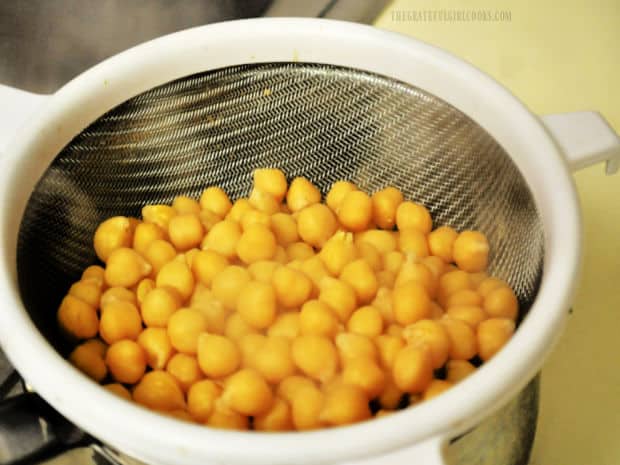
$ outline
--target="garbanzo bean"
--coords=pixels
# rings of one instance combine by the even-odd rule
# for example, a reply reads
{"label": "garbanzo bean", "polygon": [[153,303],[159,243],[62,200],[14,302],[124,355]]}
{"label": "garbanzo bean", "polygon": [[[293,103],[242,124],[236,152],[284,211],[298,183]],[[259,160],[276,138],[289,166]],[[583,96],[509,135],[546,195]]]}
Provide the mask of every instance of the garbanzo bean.
{"label": "garbanzo bean", "polygon": [[372,306],[365,306],[359,308],[353,312],[347,324],[347,328],[349,332],[360,334],[370,337],[374,337],[380,335],[383,330],[383,319],[379,310]]}
{"label": "garbanzo bean", "polygon": [[378,289],[378,285],[376,277],[372,269],[366,260],[362,259],[357,259],[347,264],[343,269],[340,276],[340,279],[351,286],[355,290],[358,303],[370,303],[375,296]]}
{"label": "garbanzo bean", "polygon": [[477,332],[478,354],[483,361],[487,361],[495,355],[508,341],[513,334],[515,329],[515,322],[507,318],[491,318],[482,322],[478,325]]}
{"label": "garbanzo bean", "polygon": [[296,242],[289,244],[286,248],[286,253],[288,260],[292,261],[296,259],[303,260],[310,258],[315,254],[313,249],[310,245],[303,242]]}
{"label": "garbanzo bean", "polygon": [[471,289],[464,289],[457,291],[448,297],[447,300],[446,306],[448,309],[455,306],[481,306],[483,301],[482,297],[475,291]]}
{"label": "garbanzo bean", "polygon": [[110,286],[114,286],[131,287],[138,283],[141,279],[148,276],[152,270],[152,265],[135,251],[129,248],[121,247],[112,251],[108,257],[105,272],[105,281]]}
{"label": "garbanzo bean", "polygon": [[156,286],[155,280],[148,278],[143,278],[135,287],[135,294],[137,303],[140,308],[145,299],[147,294],[151,292]]}
{"label": "garbanzo bean", "polygon": [[194,356],[181,353],[177,353],[171,357],[166,366],[166,371],[173,376],[184,392],[187,392],[192,385],[202,379],[204,376],[200,368],[196,357]]}
{"label": "garbanzo bean", "polygon": [[271,216],[271,227],[278,243],[279,244],[285,247],[295,242],[299,241],[299,236],[297,222],[292,215],[284,213],[276,213]]}
{"label": "garbanzo bean", "polygon": [[379,310],[383,319],[384,326],[394,323],[393,305],[392,298],[392,292],[391,287],[379,287],[376,295],[374,300],[372,301],[371,305]]}
{"label": "garbanzo bean", "polygon": [[144,375],[144,376],[136,386],[133,392],[133,399],[138,403],[154,410],[167,411],[185,408],[185,400],[182,392],[174,377],[165,371],[155,370]]}
{"label": "garbanzo bean", "polygon": [[255,417],[253,424],[255,429],[259,431],[287,431],[293,429],[292,414],[291,409],[289,404],[286,400],[276,397],[270,409],[264,413]]}
{"label": "garbanzo bean", "polygon": [[356,386],[363,390],[369,399],[375,398],[383,392],[386,384],[386,376],[384,372],[373,359],[362,357],[358,357],[347,362],[342,371],[342,381],[346,384]]}
{"label": "garbanzo bean", "polygon": [[373,214],[373,218],[378,227],[388,230],[393,229],[396,224],[396,213],[399,206],[404,200],[401,192],[397,189],[393,187],[387,187],[374,193],[372,197]]}
{"label": "garbanzo bean", "polygon": [[265,380],[257,371],[250,369],[241,369],[226,380],[225,386],[222,395],[222,399],[232,410],[243,415],[253,416],[260,415],[268,411],[272,406],[274,399],[271,389]]}
{"label": "garbanzo bean", "polygon": [[308,277],[303,273],[288,266],[281,266],[274,271],[272,280],[278,303],[283,307],[288,309],[299,308],[309,297],[312,291],[312,283]]}
{"label": "garbanzo bean", "polygon": [[199,202],[202,209],[206,209],[211,211],[223,218],[230,211],[232,204],[226,193],[220,187],[210,187],[205,189],[201,195]]}
{"label": "garbanzo bean", "polygon": [[416,229],[425,235],[430,233],[432,226],[432,221],[430,213],[423,205],[409,201],[400,202],[396,212],[396,224],[399,230]]}
{"label": "garbanzo bean", "polygon": [[277,310],[276,303],[276,293],[272,285],[258,281],[251,281],[242,288],[237,301],[237,310],[246,323],[257,329],[264,329],[271,325],[275,318]]}
{"label": "garbanzo bean", "polygon": [[439,395],[449,389],[453,384],[446,380],[434,379],[426,388],[423,393],[423,400],[428,400]]}
{"label": "garbanzo bean", "polygon": [[204,238],[201,245],[201,248],[207,250],[213,250],[219,253],[223,256],[229,259],[236,257],[237,244],[241,236],[242,232],[241,228],[237,222],[230,220],[222,220],[213,226]]}
{"label": "garbanzo bean", "polygon": [[356,245],[359,257],[367,262],[371,269],[376,273],[377,273],[383,269],[383,263],[382,256],[376,248],[372,244],[365,242],[360,242]]}
{"label": "garbanzo bean", "polygon": [[166,238],[166,232],[156,224],[143,222],[137,225],[133,237],[133,248],[139,253],[144,256],[149,245],[155,240]]}
{"label": "garbanzo bean", "polygon": [[449,308],[446,313],[448,317],[465,322],[469,325],[474,329],[483,321],[489,317],[480,307],[476,306],[462,305],[454,306]]}
{"label": "garbanzo bean", "polygon": [[421,263],[425,265],[432,272],[437,280],[446,270],[446,266],[442,259],[436,256],[429,256],[422,259]]}
{"label": "garbanzo bean", "polygon": [[92,282],[97,284],[101,289],[104,285],[104,277],[105,271],[103,267],[96,265],[91,265],[85,269],[81,276],[81,280],[85,282]]}
{"label": "garbanzo bean", "polygon": [[415,263],[412,258],[409,256],[400,269],[395,281],[395,286],[399,286],[408,282],[416,282],[422,285],[430,296],[434,298],[436,296],[437,292],[438,283],[433,274],[427,266],[422,263]]}
{"label": "garbanzo bean", "polygon": [[296,429],[301,431],[315,429],[325,425],[320,417],[323,408],[325,397],[322,391],[316,387],[306,385],[300,387],[294,391],[292,400],[289,401],[291,405],[293,423]]}
{"label": "garbanzo bean", "polygon": [[236,309],[238,299],[241,291],[250,280],[250,274],[245,268],[235,265],[230,265],[218,273],[212,280],[212,290],[215,297],[223,303],[225,307],[232,310]]}
{"label": "garbanzo bean", "polygon": [[104,310],[110,302],[119,301],[125,301],[137,305],[137,299],[135,293],[130,290],[123,287],[111,287],[106,290],[101,296],[100,303],[100,309]]}
{"label": "garbanzo bean", "polygon": [[361,232],[355,234],[355,244],[367,243],[373,246],[377,251],[383,255],[393,252],[396,252],[397,244],[396,237],[392,231],[386,231],[371,229]]}
{"label": "garbanzo bean", "polygon": [[201,207],[198,201],[190,197],[184,195],[180,195],[173,199],[172,207],[176,210],[178,214],[199,214],[201,210]]}
{"label": "garbanzo bean", "polygon": [[202,250],[196,254],[192,262],[191,268],[197,280],[206,286],[211,286],[214,276],[216,275],[229,265],[228,259],[217,252],[212,250]]}
{"label": "garbanzo bean", "polygon": [[341,360],[344,366],[351,360],[362,358],[378,361],[378,352],[376,347],[371,338],[364,335],[352,333],[342,332],[337,335],[335,339],[335,343]]}
{"label": "garbanzo bean", "polygon": [[194,213],[186,213],[184,214],[180,214],[170,219],[168,226],[168,234],[171,242],[178,251],[185,251],[198,246],[201,244],[204,234],[204,229],[198,215]]}
{"label": "garbanzo bean", "polygon": [[397,387],[390,374],[387,378],[385,387],[378,399],[380,404],[383,409],[393,410],[397,408],[401,402],[404,392]]}
{"label": "garbanzo bean", "polygon": [[338,366],[338,356],[333,342],[328,337],[313,335],[302,335],[293,340],[292,345],[292,353],[293,359],[297,367],[305,374],[319,381],[324,382],[332,378],[336,373]]}
{"label": "garbanzo bean", "polygon": [[187,354],[196,354],[198,349],[198,340],[200,335],[207,331],[207,321],[205,316],[200,310],[191,308],[181,308],[171,315],[168,322],[167,332],[172,346],[178,351]]}
{"label": "garbanzo bean", "polygon": [[286,203],[292,212],[297,212],[310,205],[319,203],[321,200],[321,194],[317,187],[313,185],[310,181],[302,177],[296,177],[290,184],[286,197]]}
{"label": "garbanzo bean", "polygon": [[323,262],[326,268],[332,275],[337,276],[341,273],[344,266],[357,258],[358,252],[354,244],[352,234],[342,231],[338,231],[324,244],[319,254],[319,256]]}
{"label": "garbanzo bean", "polygon": [[476,334],[472,328],[466,323],[457,319],[448,318],[441,319],[439,322],[445,330],[450,342],[449,358],[452,360],[468,360],[474,357],[477,352],[477,347]]}
{"label": "garbanzo bean", "polygon": [[271,326],[267,329],[267,335],[270,337],[285,337],[289,339],[294,339],[301,333],[300,313],[296,312],[287,312],[279,315]]}
{"label": "garbanzo bean", "polygon": [[478,231],[463,231],[456,238],[453,245],[453,255],[454,261],[461,270],[472,273],[484,271],[488,265],[489,245],[486,236]]}
{"label": "garbanzo bean", "polygon": [[152,275],[156,276],[165,264],[167,264],[175,258],[177,253],[173,245],[168,241],[161,239],[155,239],[146,247],[146,251],[144,253],[144,258],[152,265]]}
{"label": "garbanzo bean", "polygon": [[254,188],[251,192],[249,197],[249,201],[251,205],[259,211],[271,215],[280,211],[280,205],[278,200],[274,196],[269,193],[256,188]]}
{"label": "garbanzo bean", "polygon": [[150,327],[141,332],[137,339],[137,343],[141,346],[145,353],[147,364],[152,368],[156,370],[163,370],[171,357],[174,351],[165,328]]}
{"label": "garbanzo bean", "polygon": [[320,284],[324,278],[329,276],[328,272],[322,261],[318,255],[316,255],[307,259],[302,262],[300,270],[307,276],[311,279],[313,286],[313,290],[312,297],[318,296]]}
{"label": "garbanzo bean", "polygon": [[239,349],[231,340],[224,336],[205,333],[202,333],[198,338],[197,356],[199,365],[204,374],[213,378],[219,378],[230,375],[240,366],[241,360],[241,355]]}
{"label": "garbanzo bean", "polygon": [[267,227],[260,225],[252,225],[243,232],[237,243],[236,251],[237,255],[244,263],[249,264],[258,261],[271,259],[275,254],[277,245],[275,236]]}
{"label": "garbanzo bean", "polygon": [[433,379],[433,366],[431,357],[429,351],[424,348],[407,345],[400,351],[396,357],[392,371],[392,377],[397,387],[404,392],[413,393],[419,393],[423,392]]}
{"label": "garbanzo bean", "polygon": [[97,284],[97,282],[93,280],[87,280],[85,281],[79,281],[73,284],[70,288],[68,294],[73,296],[85,302],[89,305],[95,308],[99,307],[101,292],[101,286]]}
{"label": "garbanzo bean", "polygon": [[76,347],[69,356],[70,362],[77,368],[93,380],[100,382],[104,379],[107,374],[107,368],[103,358],[103,354],[99,353],[94,349],[85,343]]}
{"label": "garbanzo bean", "polygon": [[267,339],[264,335],[257,332],[249,332],[242,335],[238,340],[238,344],[241,355],[241,367],[246,368],[255,368],[256,364],[256,357],[259,350],[265,343]]}
{"label": "garbanzo bean", "polygon": [[325,204],[316,203],[303,208],[299,213],[297,220],[298,232],[303,241],[317,248],[321,248],[325,243],[335,232],[338,226],[336,218],[332,211]]}
{"label": "garbanzo bean", "polygon": [[370,418],[371,414],[368,404],[368,398],[362,389],[353,385],[342,384],[325,393],[324,404],[320,414],[320,420],[329,425],[343,425],[360,421]]}
{"label": "garbanzo bean", "polygon": [[176,290],[179,294],[184,302],[190,298],[194,290],[195,280],[191,271],[184,261],[171,261],[163,266],[157,275],[156,280],[157,287],[170,287]]}
{"label": "garbanzo bean", "polygon": [[402,325],[407,325],[428,317],[430,313],[430,298],[424,286],[414,281],[408,281],[401,285],[394,288],[392,293],[393,305],[393,311],[395,320]]}
{"label": "garbanzo bean", "polygon": [[342,200],[337,211],[338,219],[344,227],[351,231],[356,232],[366,230],[371,221],[373,213],[372,208],[372,200],[364,191],[355,190],[347,193]]}
{"label": "garbanzo bean", "polygon": [[407,255],[413,256],[418,260],[426,257],[429,255],[429,251],[426,236],[420,230],[413,228],[401,229],[398,233],[398,246],[400,251]]}
{"label": "garbanzo bean", "polygon": [[332,211],[337,212],[345,196],[350,192],[357,190],[357,187],[352,183],[348,181],[336,181],[331,187],[326,197],[325,202]]}
{"label": "garbanzo bean", "polygon": [[116,395],[130,402],[132,399],[131,393],[120,383],[112,383],[103,385],[103,388]]}
{"label": "garbanzo bean", "polygon": [[128,339],[124,339],[113,343],[109,347],[106,354],[105,362],[113,378],[120,383],[129,384],[137,383],[144,375],[146,368],[146,357],[144,351],[137,342]]}
{"label": "garbanzo bean", "polygon": [[484,299],[483,308],[490,317],[501,317],[515,320],[518,315],[518,301],[514,292],[508,287],[504,287],[502,286],[488,292]]}
{"label": "garbanzo bean", "polygon": [[240,198],[235,201],[225,218],[225,219],[230,220],[237,223],[241,223],[244,214],[248,211],[254,209],[247,198]]}
{"label": "garbanzo bean", "polygon": [[431,254],[440,258],[446,263],[450,263],[453,262],[453,244],[459,234],[452,228],[448,226],[442,226],[428,233],[428,241],[429,249]]}
{"label": "garbanzo bean", "polygon": [[216,399],[221,395],[222,390],[220,386],[211,380],[204,379],[196,382],[190,386],[187,395],[187,409],[194,419],[201,422],[205,422],[214,411]]}
{"label": "garbanzo bean", "polygon": [[264,377],[266,381],[272,384],[276,384],[294,374],[296,370],[291,351],[291,343],[289,339],[282,337],[268,337],[258,349],[254,358],[254,368]]}
{"label": "garbanzo bean", "polygon": [[101,223],[97,228],[95,232],[93,242],[96,255],[102,262],[106,262],[110,254],[115,250],[119,248],[131,246],[132,240],[133,232],[129,218],[122,216],[117,216],[108,219]]}
{"label": "garbanzo bean", "polygon": [[102,312],[99,330],[102,339],[109,344],[125,339],[136,340],[142,330],[142,321],[138,310],[134,304],[124,301],[113,301],[108,304]]}
{"label": "garbanzo bean", "polygon": [[500,287],[509,287],[507,283],[497,278],[493,277],[488,277],[481,282],[476,289],[479,294],[484,298],[488,295],[491,291]]}
{"label": "garbanzo bean", "polygon": [[434,370],[444,365],[448,358],[451,347],[451,340],[446,328],[436,321],[428,319],[422,319],[404,328],[403,333],[403,337],[408,345],[428,349]]}
{"label": "garbanzo bean", "polygon": [[357,298],[356,293],[353,287],[347,283],[341,280],[329,277],[325,277],[320,284],[319,300],[329,306],[343,323],[347,321],[357,305]]}
{"label": "garbanzo bean", "polygon": [[333,337],[338,332],[339,322],[337,318],[328,305],[318,300],[310,300],[303,304],[299,313],[299,330],[302,335],[316,335]]}
{"label": "garbanzo bean", "polygon": [[462,380],[468,376],[476,370],[476,367],[468,361],[464,360],[449,360],[446,365],[446,380],[454,384]]}
{"label": "garbanzo bean", "polygon": [[438,287],[438,302],[445,308],[449,300],[447,300],[450,296],[458,291],[466,289],[471,289],[472,285],[468,273],[460,270],[446,272],[439,278]]}
{"label": "garbanzo bean", "polygon": [[207,425],[214,428],[222,429],[245,430],[249,429],[249,418],[246,416],[233,411],[226,407],[224,408],[219,408],[216,404],[215,409],[207,421]]}
{"label": "garbanzo bean", "polygon": [[272,219],[271,215],[265,212],[252,208],[244,213],[241,219],[240,223],[242,231],[246,230],[252,226],[256,225],[260,225],[268,228],[272,228]]}
{"label": "garbanzo bean", "polygon": [[232,312],[227,318],[225,327],[224,331],[224,335],[231,340],[238,342],[248,333],[255,333],[256,329],[251,326],[247,323],[245,321],[238,312]]}
{"label": "garbanzo bean", "polygon": [[382,334],[373,339],[378,349],[380,359],[382,366],[386,369],[391,371],[396,357],[399,351],[404,347],[405,343],[402,337],[386,334]]}
{"label": "garbanzo bean", "polygon": [[392,272],[396,274],[399,272],[401,267],[405,261],[405,256],[402,252],[394,250],[385,254],[383,259],[384,269]]}
{"label": "garbanzo bean", "polygon": [[205,231],[206,232],[210,231],[214,225],[223,220],[223,218],[217,215],[213,212],[209,210],[202,210],[198,213],[198,217]]}
{"label": "garbanzo bean", "polygon": [[253,179],[255,188],[272,196],[279,202],[283,200],[286,194],[287,188],[287,183],[285,175],[281,170],[274,168],[262,168],[258,169],[255,169],[253,173]]}
{"label": "garbanzo bean", "polygon": [[166,327],[171,316],[181,305],[181,298],[177,291],[170,287],[157,287],[147,294],[144,299],[141,306],[142,319],[147,327]]}
{"label": "garbanzo bean", "polygon": [[149,223],[153,223],[157,225],[164,230],[167,230],[168,224],[171,218],[177,214],[176,210],[172,207],[168,205],[147,205],[142,208],[142,217],[144,221]]}

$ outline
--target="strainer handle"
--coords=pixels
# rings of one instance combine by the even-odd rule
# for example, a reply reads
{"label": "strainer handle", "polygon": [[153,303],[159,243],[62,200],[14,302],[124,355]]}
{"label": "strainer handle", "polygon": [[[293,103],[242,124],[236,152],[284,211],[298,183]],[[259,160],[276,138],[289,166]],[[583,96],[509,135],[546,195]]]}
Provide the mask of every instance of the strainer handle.
{"label": "strainer handle", "polygon": [[579,112],[552,114],[540,116],[543,123],[565,155],[572,171],[576,171],[599,162],[606,161],[606,173],[610,175],[616,173],[620,166],[620,137],[599,112],[585,111]]}
{"label": "strainer handle", "polygon": [[0,84],[0,153],[4,151],[6,145],[13,137],[19,129],[27,120],[43,103],[49,97],[45,95],[36,94]]}
{"label": "strainer handle", "polygon": [[339,465],[395,465],[410,464],[433,465],[448,465],[449,461],[445,458],[444,453],[447,443],[442,437],[436,436],[419,443],[401,448],[394,451],[389,451],[384,454],[361,458],[359,461],[349,461]]}

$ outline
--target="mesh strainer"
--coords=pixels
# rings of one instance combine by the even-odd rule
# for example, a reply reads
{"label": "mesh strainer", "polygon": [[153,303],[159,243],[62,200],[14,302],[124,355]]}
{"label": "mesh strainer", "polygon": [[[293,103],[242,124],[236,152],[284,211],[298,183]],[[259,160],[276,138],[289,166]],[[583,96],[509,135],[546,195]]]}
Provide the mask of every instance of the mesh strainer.
{"label": "mesh strainer", "polygon": [[[432,47],[370,28],[340,22],[283,19],[242,21],[191,30],[137,47],[87,72],[52,98],[47,109],[13,145],[0,184],[13,209],[3,211],[2,231],[3,263],[0,297],[11,304],[0,315],[0,337],[10,358],[34,386],[55,408],[92,434],[134,456],[153,463],[352,463],[402,463],[414,457],[426,464],[439,463],[438,449],[444,440],[466,430],[506,402],[535,375],[564,321],[579,258],[579,230],[577,202],[566,164],[540,122],[503,89],[475,69]],[[234,197],[248,195],[254,167],[277,166],[291,176],[303,175],[313,180],[325,192],[335,180],[348,179],[370,192],[386,185],[398,186],[408,198],[429,206],[435,224],[484,230],[493,246],[490,270],[515,287],[523,310],[521,328],[502,352],[474,375],[439,398],[390,417],[343,428],[300,434],[249,434],[224,432],[183,424],[130,405],[106,393],[69,366],[49,344],[64,352],[56,330],[55,311],[62,294],[85,266],[95,261],[90,240],[97,224],[109,215],[137,215],[145,203],[168,203],[178,194],[197,195],[208,185],[221,185]]]}

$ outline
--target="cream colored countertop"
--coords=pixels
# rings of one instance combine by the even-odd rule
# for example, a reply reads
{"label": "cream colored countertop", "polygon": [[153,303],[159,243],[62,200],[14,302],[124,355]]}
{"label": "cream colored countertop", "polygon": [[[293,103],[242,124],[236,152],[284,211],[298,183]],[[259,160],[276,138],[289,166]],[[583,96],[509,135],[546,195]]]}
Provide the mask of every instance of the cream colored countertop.
{"label": "cream colored countertop", "polygon": [[[597,109],[620,133],[620,1],[612,0],[555,2],[551,0],[532,1],[450,0],[395,0],[374,23],[378,27],[406,34],[443,48],[472,63],[502,83],[537,114]],[[583,272],[567,330],[543,369],[540,417],[530,465],[620,465],[620,175],[606,177],[602,164],[577,172],[575,178],[581,200],[585,234]],[[421,17],[428,10],[461,11],[485,10],[510,20],[496,21],[451,21]]]}

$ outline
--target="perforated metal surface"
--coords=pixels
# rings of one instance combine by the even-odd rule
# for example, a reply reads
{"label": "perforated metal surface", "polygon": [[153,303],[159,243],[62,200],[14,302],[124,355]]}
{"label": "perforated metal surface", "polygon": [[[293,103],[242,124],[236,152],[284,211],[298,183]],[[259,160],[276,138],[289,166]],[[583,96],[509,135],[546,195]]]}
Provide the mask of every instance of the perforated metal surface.
{"label": "perforated metal surface", "polygon": [[96,261],[91,242],[96,225],[107,217],[120,214],[137,216],[145,203],[167,203],[180,194],[198,196],[205,187],[216,184],[225,188],[233,198],[249,194],[252,169],[271,165],[282,169],[291,177],[302,175],[314,181],[325,193],[335,180],[348,179],[370,192],[390,184],[399,187],[407,198],[428,205],[436,225],[448,224],[459,229],[474,228],[487,233],[492,247],[490,271],[507,280],[515,288],[524,309],[533,301],[542,271],[543,245],[542,225],[527,185],[509,157],[493,138],[467,116],[436,97],[395,80],[355,70],[323,65],[291,63],[240,66],[194,75],[164,85],[137,96],[108,112],[79,134],[60,153],[32,193],[21,227],[18,250],[19,279],[24,302],[42,331],[53,338],[55,309],[70,282],[78,277],[80,270]]}

